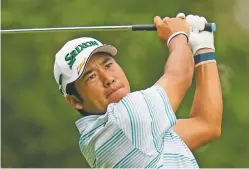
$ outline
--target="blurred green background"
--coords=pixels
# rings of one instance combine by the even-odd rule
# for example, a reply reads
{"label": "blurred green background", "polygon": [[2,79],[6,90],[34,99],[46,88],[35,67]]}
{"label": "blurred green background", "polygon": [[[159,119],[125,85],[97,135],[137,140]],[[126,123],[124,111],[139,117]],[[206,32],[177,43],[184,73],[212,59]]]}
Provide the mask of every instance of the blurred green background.
{"label": "blurred green background", "polygon": [[[69,40],[82,36],[91,36],[107,44],[112,44],[118,48],[118,54],[116,58],[127,74],[133,91],[151,86],[162,75],[164,64],[168,55],[168,51],[159,40],[156,32],[122,32],[118,31],[106,32],[88,32],[73,31],[69,32],[39,33],[1,35],[1,76],[2,80],[1,87],[1,135],[1,157],[2,167],[41,167],[45,168],[64,167],[89,167],[80,152],[78,144],[79,134],[75,126],[75,121],[80,118],[79,113],[66,103],[64,99],[60,94],[53,75],[54,54]],[[163,0],[159,1],[143,0],[107,0],[103,1],[81,0],[1,0],[1,11],[2,29],[75,26],[138,24],[152,24],[154,16],[158,15],[162,17],[166,16],[173,17],[178,13],[195,14],[205,16],[209,22],[215,22],[217,26],[215,37],[216,52],[222,81],[224,103],[223,126],[222,136],[216,141],[205,146],[194,152],[201,168],[242,167],[249,167],[249,52],[248,48],[249,42],[249,0]],[[194,93],[195,83],[193,79],[193,83],[177,113],[179,118],[188,116]]]}

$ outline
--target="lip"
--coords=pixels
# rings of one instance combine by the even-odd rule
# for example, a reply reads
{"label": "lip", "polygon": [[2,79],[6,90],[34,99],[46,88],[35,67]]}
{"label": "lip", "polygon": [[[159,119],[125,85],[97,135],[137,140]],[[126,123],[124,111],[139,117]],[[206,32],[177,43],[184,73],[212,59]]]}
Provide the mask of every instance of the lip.
{"label": "lip", "polygon": [[107,94],[106,97],[107,98],[111,95],[116,92],[122,88],[122,85],[121,87],[114,89]]}

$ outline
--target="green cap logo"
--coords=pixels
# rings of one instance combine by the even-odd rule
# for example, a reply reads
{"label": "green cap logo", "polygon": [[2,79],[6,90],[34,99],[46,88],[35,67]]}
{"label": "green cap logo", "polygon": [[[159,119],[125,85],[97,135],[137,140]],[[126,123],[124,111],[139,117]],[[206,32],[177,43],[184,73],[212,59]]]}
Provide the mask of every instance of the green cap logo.
{"label": "green cap logo", "polygon": [[76,56],[82,51],[87,48],[95,45],[97,46],[100,45],[96,42],[98,41],[91,41],[87,42],[80,44],[72,51],[65,56],[65,61],[67,61],[70,68],[71,70],[72,68],[72,67],[76,60]]}

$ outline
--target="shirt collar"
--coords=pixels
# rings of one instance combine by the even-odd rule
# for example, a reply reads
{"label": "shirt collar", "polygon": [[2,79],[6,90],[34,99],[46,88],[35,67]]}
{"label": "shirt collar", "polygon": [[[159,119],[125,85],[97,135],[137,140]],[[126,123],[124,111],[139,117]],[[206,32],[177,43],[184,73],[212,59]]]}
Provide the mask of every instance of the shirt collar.
{"label": "shirt collar", "polygon": [[90,116],[83,117],[81,118],[75,122],[76,126],[79,131],[80,134],[82,134],[85,129],[86,131],[86,129],[89,125],[87,124],[91,124],[90,123],[97,120],[101,115],[88,115]]}
{"label": "shirt collar", "polygon": [[97,121],[98,118],[102,116],[103,117],[109,116],[108,115],[108,113],[112,112],[114,107],[115,103],[111,103],[113,104],[109,104],[107,108],[107,112],[103,114],[96,115],[92,115],[86,116],[81,118],[75,122],[76,126],[79,131],[80,135],[81,134],[87,129],[87,126],[88,128],[90,124],[91,125],[93,121]]}

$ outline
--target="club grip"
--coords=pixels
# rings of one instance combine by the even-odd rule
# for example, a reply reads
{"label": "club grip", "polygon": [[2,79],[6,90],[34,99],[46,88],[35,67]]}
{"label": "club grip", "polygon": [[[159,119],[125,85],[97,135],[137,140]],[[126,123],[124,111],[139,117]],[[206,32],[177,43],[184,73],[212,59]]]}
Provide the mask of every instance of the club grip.
{"label": "club grip", "polygon": [[[132,31],[155,31],[157,30],[155,26],[156,25],[132,25]],[[215,32],[216,30],[216,24],[214,23],[206,23],[203,31]]]}
{"label": "club grip", "polygon": [[216,24],[214,23],[206,23],[203,31],[215,32],[216,30]]}
{"label": "club grip", "polygon": [[157,30],[155,26],[156,25],[133,25],[132,27],[132,31],[156,31]]}

